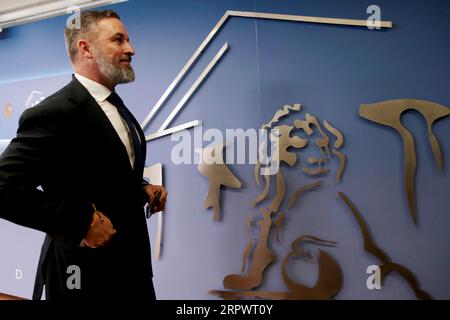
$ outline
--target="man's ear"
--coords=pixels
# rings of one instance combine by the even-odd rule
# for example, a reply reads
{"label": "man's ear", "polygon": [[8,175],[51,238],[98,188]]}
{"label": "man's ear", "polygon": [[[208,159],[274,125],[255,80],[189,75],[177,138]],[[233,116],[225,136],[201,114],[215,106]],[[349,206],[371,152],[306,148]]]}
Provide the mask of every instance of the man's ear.
{"label": "man's ear", "polygon": [[86,40],[82,39],[80,39],[79,41],[78,39],[77,45],[79,53],[82,57],[89,59],[92,59],[93,57],[92,51],[90,46],[88,42]]}

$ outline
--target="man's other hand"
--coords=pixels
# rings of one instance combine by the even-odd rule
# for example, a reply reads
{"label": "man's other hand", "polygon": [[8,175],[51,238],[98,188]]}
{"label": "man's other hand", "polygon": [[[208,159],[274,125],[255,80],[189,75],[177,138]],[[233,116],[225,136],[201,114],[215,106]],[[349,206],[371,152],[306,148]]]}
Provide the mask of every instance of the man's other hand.
{"label": "man's other hand", "polygon": [[149,184],[149,185],[144,186],[143,188],[146,193],[148,197],[147,201],[149,206],[149,210],[153,213],[161,211],[163,211],[165,207],[167,197],[167,193],[166,189],[162,186]]}

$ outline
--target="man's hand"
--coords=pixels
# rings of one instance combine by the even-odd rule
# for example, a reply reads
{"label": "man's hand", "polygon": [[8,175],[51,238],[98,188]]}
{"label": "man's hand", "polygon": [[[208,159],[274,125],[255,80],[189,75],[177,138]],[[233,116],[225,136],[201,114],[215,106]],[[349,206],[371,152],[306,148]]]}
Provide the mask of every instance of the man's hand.
{"label": "man's hand", "polygon": [[146,193],[148,197],[148,202],[149,210],[153,213],[157,212],[162,211],[164,210],[167,196],[167,192],[165,188],[163,186],[153,185],[149,184],[144,186],[143,189]]}
{"label": "man's hand", "polygon": [[109,218],[107,217],[99,211],[95,211],[93,215],[93,219],[90,227],[85,237],[82,241],[80,246],[82,247],[97,248],[101,247],[107,244],[112,238],[112,237],[116,232]]}

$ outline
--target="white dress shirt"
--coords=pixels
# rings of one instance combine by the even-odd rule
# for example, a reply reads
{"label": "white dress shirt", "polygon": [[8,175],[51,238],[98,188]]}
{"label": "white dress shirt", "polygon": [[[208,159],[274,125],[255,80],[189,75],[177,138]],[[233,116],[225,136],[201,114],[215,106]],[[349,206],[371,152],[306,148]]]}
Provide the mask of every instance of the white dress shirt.
{"label": "white dress shirt", "polygon": [[94,81],[77,73],[74,74],[76,78],[87,90],[96,101],[104,112],[114,128],[120,138],[126,149],[132,168],[134,168],[135,158],[134,150],[132,145],[132,141],[130,135],[129,129],[126,123],[120,115],[116,107],[105,99],[113,92],[97,82]]}

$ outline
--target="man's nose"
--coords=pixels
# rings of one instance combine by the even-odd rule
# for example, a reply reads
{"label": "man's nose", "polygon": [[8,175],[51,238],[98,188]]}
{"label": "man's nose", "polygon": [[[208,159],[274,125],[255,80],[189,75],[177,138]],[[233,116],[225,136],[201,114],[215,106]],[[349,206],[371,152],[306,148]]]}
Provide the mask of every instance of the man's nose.
{"label": "man's nose", "polygon": [[127,41],[127,45],[125,49],[125,53],[130,56],[133,56],[135,54],[135,50],[129,41],[128,43]]}

